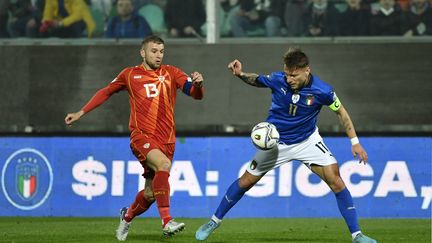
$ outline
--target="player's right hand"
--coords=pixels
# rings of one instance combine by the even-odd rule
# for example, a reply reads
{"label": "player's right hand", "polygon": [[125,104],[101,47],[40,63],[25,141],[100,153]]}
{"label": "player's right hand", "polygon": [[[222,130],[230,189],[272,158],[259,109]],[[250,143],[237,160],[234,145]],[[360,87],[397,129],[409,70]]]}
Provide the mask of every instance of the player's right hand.
{"label": "player's right hand", "polygon": [[242,72],[242,65],[240,61],[236,59],[234,60],[228,64],[228,69],[230,69],[232,71],[233,75],[239,76]]}
{"label": "player's right hand", "polygon": [[80,119],[83,114],[84,116],[84,111],[82,110],[79,111],[74,113],[68,113],[66,117],[65,116],[65,121],[66,125],[67,125],[71,126],[73,122],[74,122]]}
{"label": "player's right hand", "polygon": [[368,156],[365,150],[361,145],[362,144],[358,143],[352,146],[352,152],[355,159],[357,157],[359,159],[359,163],[362,163],[367,164],[368,162]]}

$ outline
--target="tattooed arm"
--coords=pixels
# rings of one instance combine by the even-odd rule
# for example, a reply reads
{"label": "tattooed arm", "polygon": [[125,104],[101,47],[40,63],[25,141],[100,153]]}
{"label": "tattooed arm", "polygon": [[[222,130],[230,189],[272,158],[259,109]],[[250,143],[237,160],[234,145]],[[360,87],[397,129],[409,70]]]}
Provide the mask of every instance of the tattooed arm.
{"label": "tattooed arm", "polygon": [[358,156],[361,162],[367,163],[368,159],[367,153],[366,152],[359,142],[356,133],[354,126],[348,113],[342,104],[341,107],[336,112],[340,121],[346,132],[347,136],[351,139],[352,147],[352,152],[354,157]]}
{"label": "tattooed arm", "polygon": [[240,61],[236,59],[237,60],[235,60],[228,64],[228,68],[232,71],[233,75],[237,76],[238,77],[246,83],[250,85],[258,87],[262,87],[264,85],[261,85],[258,81],[257,83],[257,79],[259,75],[254,73],[244,73],[242,70],[242,65]]}
{"label": "tattooed arm", "polygon": [[262,85],[256,81],[259,75],[254,73],[246,73],[242,72],[238,75],[235,75],[246,83],[250,85],[258,87],[262,87]]}

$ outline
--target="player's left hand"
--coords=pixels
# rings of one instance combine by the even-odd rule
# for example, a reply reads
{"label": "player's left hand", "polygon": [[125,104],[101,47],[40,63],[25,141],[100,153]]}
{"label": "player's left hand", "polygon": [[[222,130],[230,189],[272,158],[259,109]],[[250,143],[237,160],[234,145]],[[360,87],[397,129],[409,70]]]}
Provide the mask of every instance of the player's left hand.
{"label": "player's left hand", "polygon": [[352,146],[352,152],[353,156],[358,158],[359,159],[359,163],[362,163],[367,164],[368,160],[368,156],[366,152],[363,147],[362,147],[360,143],[358,143]]}
{"label": "player's left hand", "polygon": [[191,72],[192,80],[192,84],[196,87],[202,87],[203,77],[201,73],[197,72],[193,72],[192,74]]}

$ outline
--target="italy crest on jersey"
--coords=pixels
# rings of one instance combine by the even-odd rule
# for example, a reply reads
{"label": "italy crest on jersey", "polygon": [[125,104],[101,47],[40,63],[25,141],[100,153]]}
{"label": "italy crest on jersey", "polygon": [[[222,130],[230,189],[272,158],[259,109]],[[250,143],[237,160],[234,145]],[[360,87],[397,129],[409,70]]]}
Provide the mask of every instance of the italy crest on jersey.
{"label": "italy crest on jersey", "polygon": [[306,98],[306,105],[311,106],[314,102],[314,96],[312,95],[307,95]]}

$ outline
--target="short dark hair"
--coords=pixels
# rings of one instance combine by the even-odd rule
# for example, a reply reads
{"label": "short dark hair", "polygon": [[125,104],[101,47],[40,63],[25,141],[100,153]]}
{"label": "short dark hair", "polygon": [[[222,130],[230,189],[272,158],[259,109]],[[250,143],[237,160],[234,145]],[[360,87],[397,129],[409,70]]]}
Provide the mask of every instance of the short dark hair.
{"label": "short dark hair", "polygon": [[303,68],[309,66],[309,60],[307,56],[301,49],[297,48],[289,48],[287,52],[285,53],[284,58],[284,63],[288,69],[292,69]]}
{"label": "short dark hair", "polygon": [[155,35],[151,35],[147,37],[142,41],[142,44],[141,49],[143,49],[145,45],[151,42],[158,44],[165,44],[163,39],[160,37]]}

